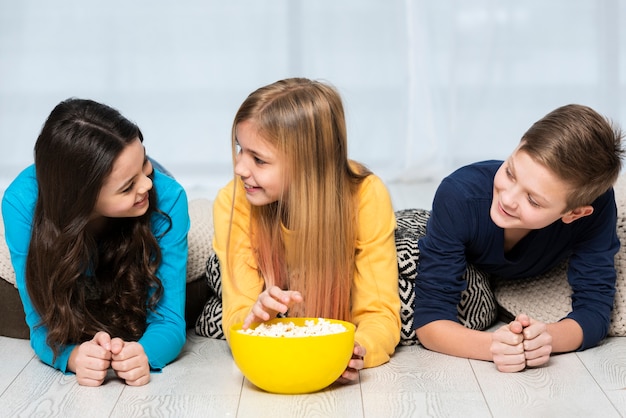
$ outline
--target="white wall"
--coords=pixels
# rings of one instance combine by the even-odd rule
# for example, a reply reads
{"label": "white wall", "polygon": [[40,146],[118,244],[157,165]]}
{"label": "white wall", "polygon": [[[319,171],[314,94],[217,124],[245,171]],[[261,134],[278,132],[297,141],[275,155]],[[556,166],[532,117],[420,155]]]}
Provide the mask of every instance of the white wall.
{"label": "white wall", "polygon": [[626,14],[626,3],[615,0],[490,1],[436,0],[185,0],[177,2],[161,0],[54,0],[0,0],[0,191],[32,158],[32,149],[38,133],[51,108],[70,96],[92,98],[115,107],[142,127],[148,152],[170,168],[191,194],[210,197],[231,177],[229,139],[232,119],[240,103],[251,90],[284,77],[303,76],[330,81],[342,92],[347,110],[351,156],[369,165],[388,182],[436,179],[460,165],[479,159],[505,158],[531,123],[559,105],[574,102],[590,105],[626,127],[626,109],[622,104],[626,79],[626,33],[618,27]]}

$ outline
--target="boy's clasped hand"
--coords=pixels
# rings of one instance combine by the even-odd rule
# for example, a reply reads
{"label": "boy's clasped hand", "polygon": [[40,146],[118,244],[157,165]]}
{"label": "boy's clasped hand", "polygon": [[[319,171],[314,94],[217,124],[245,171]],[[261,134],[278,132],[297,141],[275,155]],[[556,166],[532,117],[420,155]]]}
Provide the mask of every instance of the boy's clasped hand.
{"label": "boy's clasped hand", "polygon": [[501,327],[492,334],[492,341],[490,349],[493,356],[493,361],[499,371],[504,372],[515,372],[520,371],[528,367],[536,367],[546,364],[549,360],[552,350],[552,336],[549,332],[545,323],[532,319],[525,314],[521,314],[508,324]]}

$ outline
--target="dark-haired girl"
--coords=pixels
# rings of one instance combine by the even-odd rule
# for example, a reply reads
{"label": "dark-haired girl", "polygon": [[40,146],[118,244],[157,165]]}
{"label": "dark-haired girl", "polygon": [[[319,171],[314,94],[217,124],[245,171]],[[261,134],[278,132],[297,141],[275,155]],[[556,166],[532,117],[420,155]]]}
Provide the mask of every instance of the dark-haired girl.
{"label": "dark-haired girl", "polygon": [[34,155],[35,163],[21,172],[5,192],[1,206],[7,239],[30,334],[31,346],[42,361],[62,371],[75,373],[79,384],[93,386],[102,384],[110,368],[130,386],[149,383],[151,370],[158,370],[177,357],[185,341],[184,302],[189,219],[186,193],[174,179],[154,168],[144,149],[142,133],[137,126],[111,107],[90,100],[70,99],[57,105],[49,116],[36,142]]}

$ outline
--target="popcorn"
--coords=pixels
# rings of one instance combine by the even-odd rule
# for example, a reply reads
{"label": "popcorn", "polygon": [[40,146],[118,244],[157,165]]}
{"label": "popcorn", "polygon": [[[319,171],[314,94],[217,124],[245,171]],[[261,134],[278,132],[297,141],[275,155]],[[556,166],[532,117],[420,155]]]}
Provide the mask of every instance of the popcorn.
{"label": "popcorn", "polygon": [[323,318],[318,318],[317,321],[313,320],[306,320],[304,326],[297,326],[292,322],[287,323],[283,322],[268,325],[264,323],[259,325],[254,329],[249,328],[245,330],[238,330],[238,332],[250,335],[257,336],[284,337],[296,337],[319,336],[344,332],[348,331],[343,324],[337,323],[333,323]]}

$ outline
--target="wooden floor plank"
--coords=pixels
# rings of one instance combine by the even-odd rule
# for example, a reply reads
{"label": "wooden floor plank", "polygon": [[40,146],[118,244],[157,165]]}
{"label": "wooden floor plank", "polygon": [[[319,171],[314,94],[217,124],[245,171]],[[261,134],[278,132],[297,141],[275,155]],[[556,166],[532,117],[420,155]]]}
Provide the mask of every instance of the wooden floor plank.
{"label": "wooden floor plank", "polygon": [[65,375],[39,361],[30,361],[0,398],[0,409],[2,416],[10,417],[15,416],[31,417],[35,416],[56,417],[87,417],[91,418],[108,417],[113,409],[125,385],[114,379],[108,381],[100,387],[93,388],[78,385],[74,375]]}
{"label": "wooden floor plank", "polygon": [[401,417],[440,416],[489,417],[489,411],[468,360],[440,354],[427,350],[421,346],[411,346],[409,347],[399,347],[389,363],[373,369],[366,369],[361,372],[361,386],[364,408],[366,417]]}
{"label": "wooden floor plank", "polygon": [[494,417],[549,417],[553,418],[564,417],[619,417],[620,415],[575,353],[554,355],[547,366],[525,370],[517,373],[499,373],[490,362],[471,361],[474,370],[490,409]]}
{"label": "wooden floor plank", "polygon": [[30,347],[30,340],[17,339],[5,337],[0,337],[0,361],[2,361],[2,372],[0,375],[0,396],[28,363],[35,358],[34,352]]}
{"label": "wooden floor plank", "polygon": [[621,412],[624,417],[626,417],[626,338],[620,337],[609,338],[593,349],[583,351],[577,354],[589,371],[602,390],[617,410]]}
{"label": "wooden floor plank", "polygon": [[363,418],[363,406],[359,384],[346,385],[334,384],[324,390],[312,394],[296,395],[284,395],[268,393],[256,387],[246,379],[244,385],[237,417],[273,418],[312,417]]}
{"label": "wooden floor plank", "polygon": [[239,402],[243,378],[234,364],[226,341],[206,338],[190,334],[186,344],[178,359],[164,368],[162,372],[153,374],[148,385],[137,387],[127,386],[121,395],[112,416],[115,417],[150,416],[235,416]]}

